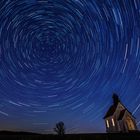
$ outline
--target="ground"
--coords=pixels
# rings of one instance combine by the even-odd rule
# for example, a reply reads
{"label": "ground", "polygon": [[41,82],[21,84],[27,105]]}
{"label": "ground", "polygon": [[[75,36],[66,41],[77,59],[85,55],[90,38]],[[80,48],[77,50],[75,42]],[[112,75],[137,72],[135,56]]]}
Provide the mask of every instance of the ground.
{"label": "ground", "polygon": [[105,133],[91,134],[66,134],[64,137],[60,137],[56,135],[43,135],[31,133],[27,133],[21,132],[23,133],[0,133],[0,139],[3,140],[8,140],[6,139],[11,140],[140,140],[140,133],[134,132],[136,133],[120,133],[114,134],[116,133],[109,134]]}

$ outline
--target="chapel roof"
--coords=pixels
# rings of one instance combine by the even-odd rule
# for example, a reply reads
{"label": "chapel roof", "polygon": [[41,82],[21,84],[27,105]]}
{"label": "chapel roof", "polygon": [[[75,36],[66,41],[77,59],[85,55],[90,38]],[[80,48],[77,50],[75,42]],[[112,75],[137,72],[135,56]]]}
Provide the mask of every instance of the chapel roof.
{"label": "chapel roof", "polygon": [[104,117],[104,119],[113,115],[116,110],[117,106],[118,105],[112,105],[109,109]]}
{"label": "chapel roof", "polygon": [[120,103],[123,105],[124,109],[124,110],[121,111],[119,115],[118,120],[121,120],[123,117],[125,113],[125,111],[128,111],[129,113],[131,115],[135,118],[130,111],[127,110],[127,109],[121,102],[117,94],[113,94],[112,99],[113,97],[113,104],[109,109],[104,117],[105,120],[106,118],[112,116],[116,110],[119,102]]}

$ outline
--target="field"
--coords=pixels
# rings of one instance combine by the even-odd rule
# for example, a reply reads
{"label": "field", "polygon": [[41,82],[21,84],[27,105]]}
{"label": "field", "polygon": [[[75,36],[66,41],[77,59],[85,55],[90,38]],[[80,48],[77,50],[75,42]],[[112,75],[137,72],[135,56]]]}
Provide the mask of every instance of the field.
{"label": "field", "polygon": [[67,134],[63,137],[62,137],[55,135],[45,135],[29,133],[18,133],[14,132],[16,133],[0,133],[0,140],[140,140],[140,133],[115,133],[109,134],[105,133],[89,134]]}

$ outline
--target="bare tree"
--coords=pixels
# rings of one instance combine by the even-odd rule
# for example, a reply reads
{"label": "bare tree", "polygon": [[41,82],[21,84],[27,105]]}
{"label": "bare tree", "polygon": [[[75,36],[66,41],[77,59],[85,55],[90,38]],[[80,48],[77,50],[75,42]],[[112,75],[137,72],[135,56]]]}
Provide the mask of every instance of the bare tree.
{"label": "bare tree", "polygon": [[60,122],[56,123],[56,128],[55,126],[54,130],[58,135],[63,136],[65,133],[65,129],[64,124],[61,120]]}

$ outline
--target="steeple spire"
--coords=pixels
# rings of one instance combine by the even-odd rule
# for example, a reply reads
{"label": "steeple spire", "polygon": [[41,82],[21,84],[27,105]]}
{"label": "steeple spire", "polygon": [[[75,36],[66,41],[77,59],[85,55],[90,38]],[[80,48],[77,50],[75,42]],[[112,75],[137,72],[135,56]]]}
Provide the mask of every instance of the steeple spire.
{"label": "steeple spire", "polygon": [[113,99],[114,105],[119,104],[117,103],[121,101],[120,100],[117,94],[115,92],[112,97]]}

